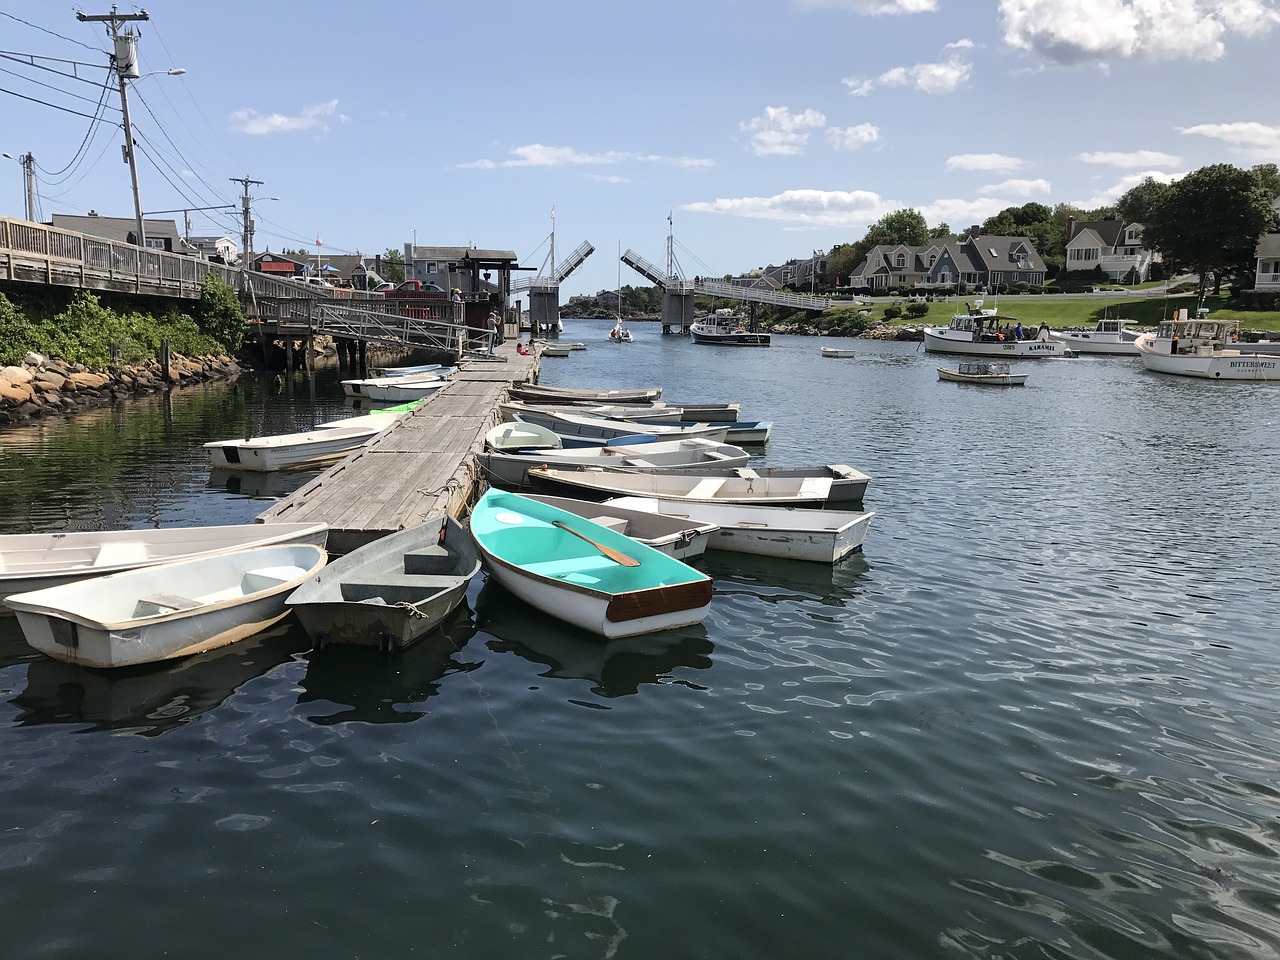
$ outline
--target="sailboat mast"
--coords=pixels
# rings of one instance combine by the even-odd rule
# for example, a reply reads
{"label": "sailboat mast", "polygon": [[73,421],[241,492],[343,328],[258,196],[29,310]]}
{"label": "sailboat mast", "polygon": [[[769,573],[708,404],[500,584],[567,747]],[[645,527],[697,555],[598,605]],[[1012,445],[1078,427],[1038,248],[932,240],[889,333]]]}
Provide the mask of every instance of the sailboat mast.
{"label": "sailboat mast", "polygon": [[550,279],[554,280],[556,276],[555,261],[555,211],[554,206],[551,209],[550,260]]}

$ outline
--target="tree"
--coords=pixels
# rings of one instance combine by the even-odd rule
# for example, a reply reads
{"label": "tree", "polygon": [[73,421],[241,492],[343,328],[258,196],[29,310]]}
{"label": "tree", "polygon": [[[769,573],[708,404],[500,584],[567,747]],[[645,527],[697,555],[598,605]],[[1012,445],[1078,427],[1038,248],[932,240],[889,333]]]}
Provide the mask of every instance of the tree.
{"label": "tree", "polygon": [[864,240],[870,246],[889,244],[901,244],[915,246],[925,245],[929,239],[929,229],[925,218],[913,208],[904,208],[885,215],[869,228]]}
{"label": "tree", "polygon": [[1127,223],[1140,223],[1145,224],[1149,222],[1157,205],[1162,201],[1170,188],[1169,184],[1160,182],[1149,176],[1121,196],[1115,205],[1121,219]]}
{"label": "tree", "polygon": [[1196,271],[1199,277],[1199,297],[1204,297],[1209,273],[1214,273],[1217,287],[1225,274],[1251,271],[1256,246],[1260,237],[1274,222],[1273,199],[1257,175],[1229,164],[1216,164],[1201,168],[1176,181],[1153,210],[1151,220],[1144,232],[1144,243],[1165,256]]}
{"label": "tree", "polygon": [[939,239],[943,240],[954,239],[955,235],[952,230],[949,224],[943,221],[929,231],[929,239]]}
{"label": "tree", "polygon": [[[1254,166],[1250,171],[1270,197],[1274,207],[1274,203],[1280,196],[1280,170],[1275,163],[1267,163]],[[1270,229],[1280,228],[1280,211],[1277,210]]]}
{"label": "tree", "polygon": [[248,324],[237,296],[233,289],[212,272],[203,279],[201,296],[196,312],[196,320],[199,330],[215,340],[229,352],[234,352],[240,348]]}
{"label": "tree", "polygon": [[381,258],[381,274],[385,281],[399,284],[404,281],[406,277],[405,262],[401,251],[389,248],[383,254]]}

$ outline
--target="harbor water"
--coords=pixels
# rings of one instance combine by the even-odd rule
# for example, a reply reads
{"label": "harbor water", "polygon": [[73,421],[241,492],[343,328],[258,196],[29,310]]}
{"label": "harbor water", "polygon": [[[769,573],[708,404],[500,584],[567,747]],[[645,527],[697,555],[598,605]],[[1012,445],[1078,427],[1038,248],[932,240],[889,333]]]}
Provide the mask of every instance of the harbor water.
{"label": "harbor water", "polygon": [[[872,476],[864,508],[875,511],[862,553],[832,566],[709,553],[701,564],[716,580],[711,614],[701,627],[607,643],[556,623],[478,577],[448,628],[398,655],[335,647],[316,653],[292,619],[269,634],[182,662],[115,673],[71,668],[33,653],[12,618],[0,619],[0,908],[6,957],[608,958],[1251,958],[1280,956],[1280,651],[1275,632],[1280,564],[1280,386],[1196,381],[1146,373],[1135,359],[1026,360],[1027,387],[998,389],[938,382],[940,359],[912,343],[849,341],[854,359],[822,359],[819,339],[775,336],[771,349],[707,347],[634,323],[635,343],[610,343],[604,321],[568,321],[563,336],[589,348],[542,361],[542,382],[570,386],[664,386],[667,400],[741,402],[743,419],[774,421],[771,444],[752,451],[762,465],[848,464]],[[0,433],[0,531],[241,523],[311,476],[211,475],[202,441],[299,429],[348,414],[334,369],[314,378],[259,375]]]}

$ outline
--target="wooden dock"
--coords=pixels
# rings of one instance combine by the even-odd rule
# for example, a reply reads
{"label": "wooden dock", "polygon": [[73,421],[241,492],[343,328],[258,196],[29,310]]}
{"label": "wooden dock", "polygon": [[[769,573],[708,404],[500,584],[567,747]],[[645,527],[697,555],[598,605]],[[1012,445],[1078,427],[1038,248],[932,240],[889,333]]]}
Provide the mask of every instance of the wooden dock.
{"label": "wooden dock", "polygon": [[485,433],[499,421],[498,406],[511,384],[534,381],[538,368],[538,355],[520,356],[511,340],[495,349],[507,362],[463,364],[453,381],[366,446],[259,515],[257,522],[324,522],[330,525],[329,552],[342,555],[378,538],[439,514],[462,515],[479,493],[473,455],[483,448]]}

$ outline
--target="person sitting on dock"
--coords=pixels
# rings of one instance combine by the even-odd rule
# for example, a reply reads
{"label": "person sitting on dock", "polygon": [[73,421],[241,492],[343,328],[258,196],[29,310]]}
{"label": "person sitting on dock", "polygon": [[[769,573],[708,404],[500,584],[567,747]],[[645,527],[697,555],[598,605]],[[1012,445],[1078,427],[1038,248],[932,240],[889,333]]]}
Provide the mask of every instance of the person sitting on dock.
{"label": "person sitting on dock", "polygon": [[518,355],[527,356],[531,354],[530,348],[526,345],[524,341],[522,340],[517,342],[516,351]]}

